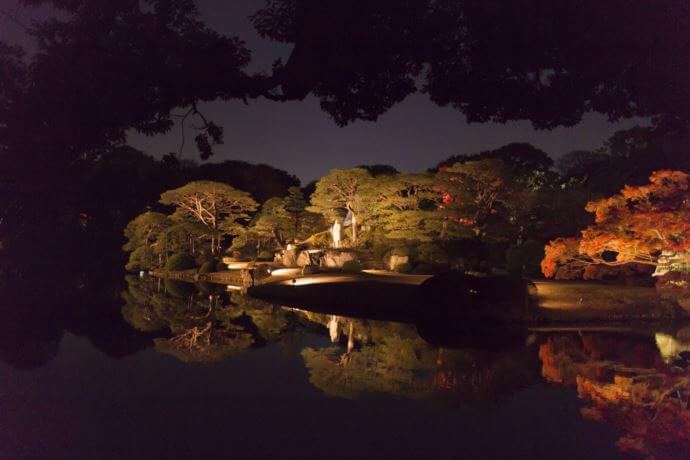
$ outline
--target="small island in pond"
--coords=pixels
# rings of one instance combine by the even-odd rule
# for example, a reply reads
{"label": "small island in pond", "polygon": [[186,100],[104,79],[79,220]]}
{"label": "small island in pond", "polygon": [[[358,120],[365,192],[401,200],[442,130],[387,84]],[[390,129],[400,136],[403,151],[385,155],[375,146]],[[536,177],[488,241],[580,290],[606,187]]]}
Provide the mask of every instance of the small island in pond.
{"label": "small island in pond", "polygon": [[[148,211],[131,220],[126,229],[129,270],[188,281],[218,283],[279,304],[336,311],[346,314],[386,318],[422,317],[535,322],[659,320],[680,319],[690,316],[690,277],[688,173],[670,170],[653,171],[645,184],[625,187],[610,196],[585,202],[578,185],[564,186],[563,177],[549,172],[549,158],[535,153],[530,164],[499,152],[460,159],[423,174],[403,174],[391,169],[371,167],[336,169],[316,182],[308,197],[300,187],[289,187],[284,195],[272,197],[260,204],[247,192],[217,181],[195,181],[160,194],[161,212]],[[573,219],[559,219],[567,213],[576,217],[590,224],[574,230]],[[570,207],[579,199],[582,209]]]}

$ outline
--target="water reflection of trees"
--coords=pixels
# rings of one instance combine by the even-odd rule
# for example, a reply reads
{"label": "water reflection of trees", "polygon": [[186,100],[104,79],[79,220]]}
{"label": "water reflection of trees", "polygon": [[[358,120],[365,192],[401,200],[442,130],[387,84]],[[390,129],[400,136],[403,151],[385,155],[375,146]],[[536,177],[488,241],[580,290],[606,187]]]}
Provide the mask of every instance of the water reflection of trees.
{"label": "water reflection of trees", "polygon": [[529,350],[519,348],[508,352],[499,352],[468,348],[462,349],[451,349],[433,346],[420,338],[414,325],[349,319],[304,312],[305,316],[328,327],[333,341],[342,341],[345,347],[305,348],[302,355],[309,370],[311,383],[329,395],[355,399],[366,392],[377,392],[413,399],[440,399],[451,405],[463,401],[492,401],[528,384],[538,378],[533,372]]}
{"label": "water reflection of trees", "polygon": [[221,360],[248,347],[279,339],[290,323],[289,313],[258,300],[236,293],[229,295],[222,290],[222,286],[207,284],[194,285],[178,281],[143,278],[127,276],[128,289],[122,295],[125,302],[122,311],[124,318],[135,328],[142,331],[158,331],[164,336],[154,339],[155,346],[159,351],[170,354],[183,361],[206,362]]}
{"label": "water reflection of trees", "polygon": [[623,451],[637,451],[653,458],[677,458],[690,452],[690,411],[687,406],[690,395],[690,371],[687,366],[687,362],[665,359],[660,354],[651,337],[628,337],[588,334],[578,335],[566,335],[549,337],[539,348],[539,356],[542,362],[542,374],[545,379],[555,383],[576,386],[580,397],[588,402],[588,406],[581,410],[583,417],[613,425],[624,433],[618,441],[618,448]]}

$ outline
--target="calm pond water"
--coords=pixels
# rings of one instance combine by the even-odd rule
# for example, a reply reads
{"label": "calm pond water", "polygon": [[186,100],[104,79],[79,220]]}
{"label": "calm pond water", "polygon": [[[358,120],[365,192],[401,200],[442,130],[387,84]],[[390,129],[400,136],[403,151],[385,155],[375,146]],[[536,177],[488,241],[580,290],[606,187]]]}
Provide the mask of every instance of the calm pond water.
{"label": "calm pond water", "polygon": [[91,306],[65,316],[61,308],[50,309],[40,324],[16,317],[6,321],[0,344],[0,458],[326,458],[588,458],[687,458],[690,447],[690,417],[682,402],[687,402],[687,363],[680,357],[690,346],[690,328],[676,325],[648,329],[557,331],[487,328],[460,329],[446,324],[411,324],[342,317],[272,305],[214,286],[128,277],[122,293],[104,310]]}

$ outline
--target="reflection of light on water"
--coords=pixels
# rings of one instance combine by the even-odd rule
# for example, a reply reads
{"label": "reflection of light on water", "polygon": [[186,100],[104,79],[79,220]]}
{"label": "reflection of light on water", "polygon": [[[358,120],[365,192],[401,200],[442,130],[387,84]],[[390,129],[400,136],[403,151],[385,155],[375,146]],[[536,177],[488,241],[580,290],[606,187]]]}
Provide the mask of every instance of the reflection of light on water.
{"label": "reflection of light on water", "polygon": [[563,286],[555,283],[542,283],[536,282],[536,295],[539,308],[563,310],[574,309],[582,307],[581,303],[582,299],[576,299],[577,295],[575,295]]}
{"label": "reflection of light on water", "polygon": [[328,325],[329,333],[332,344],[333,343],[337,342],[339,337],[338,324],[338,317],[334,315],[331,315]]}
{"label": "reflection of light on water", "polygon": [[674,356],[678,355],[681,351],[690,351],[690,343],[678,341],[675,337],[662,333],[656,333],[655,338],[656,344],[663,359],[667,362]]}
{"label": "reflection of light on water", "polygon": [[227,285],[226,290],[229,291],[239,291],[243,288],[241,286],[235,285]]}

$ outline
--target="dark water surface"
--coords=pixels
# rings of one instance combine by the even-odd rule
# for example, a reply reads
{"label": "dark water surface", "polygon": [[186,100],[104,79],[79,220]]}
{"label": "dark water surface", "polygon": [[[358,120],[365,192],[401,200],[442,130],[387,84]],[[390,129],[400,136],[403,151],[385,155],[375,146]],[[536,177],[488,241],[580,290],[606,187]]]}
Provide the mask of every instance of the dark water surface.
{"label": "dark water surface", "polygon": [[[641,458],[652,455],[662,458],[686,458],[688,446],[688,413],[682,407],[683,391],[652,406],[642,404],[688,375],[677,356],[690,345],[683,325],[654,330],[604,331],[504,331],[500,328],[467,331],[452,325],[424,325],[423,340],[416,325],[345,318],[270,305],[207,285],[198,287],[129,277],[121,297],[106,314],[86,314],[70,319],[60,331],[28,327],[17,319],[0,343],[0,458],[305,458]],[[458,336],[482,336],[475,346]]]}

